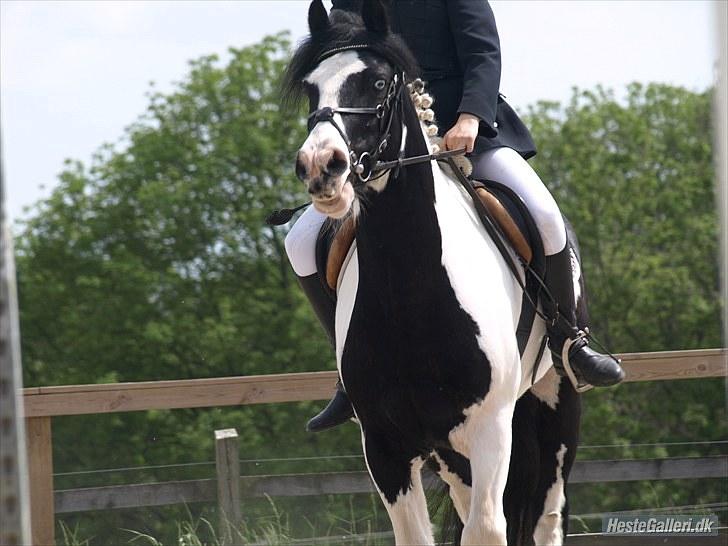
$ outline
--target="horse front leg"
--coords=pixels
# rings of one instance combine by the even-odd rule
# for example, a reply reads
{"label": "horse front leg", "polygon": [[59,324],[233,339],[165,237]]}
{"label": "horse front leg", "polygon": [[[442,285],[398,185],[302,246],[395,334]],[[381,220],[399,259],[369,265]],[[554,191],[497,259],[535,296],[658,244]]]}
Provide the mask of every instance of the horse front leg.
{"label": "horse front leg", "polygon": [[497,405],[487,399],[472,411],[463,425],[451,433],[451,441],[454,448],[470,460],[472,483],[470,499],[470,510],[462,534],[461,542],[462,546],[473,545],[507,546],[507,527],[503,504],[503,496],[507,480],[512,439],[511,425],[514,407],[514,403],[502,403]]}
{"label": "horse front leg", "polygon": [[561,546],[568,531],[568,505],[566,491],[568,479],[576,454],[580,416],[580,396],[567,380],[558,377],[553,369],[530,390],[541,402],[537,430],[540,453],[540,474],[534,498],[536,520],[533,533],[534,543],[540,546]]}
{"label": "horse front leg", "polygon": [[410,457],[392,442],[387,441],[382,435],[370,434],[363,431],[362,436],[366,463],[371,477],[382,499],[391,521],[397,546],[412,545],[434,545],[434,540],[421,475],[421,471],[424,461],[421,457]]}
{"label": "horse front leg", "polygon": [[438,475],[448,486],[448,492],[454,507],[462,523],[465,524],[468,518],[470,512],[471,492],[471,486],[472,482],[470,464],[465,457],[453,450],[439,448],[435,450],[434,457],[438,465]]}

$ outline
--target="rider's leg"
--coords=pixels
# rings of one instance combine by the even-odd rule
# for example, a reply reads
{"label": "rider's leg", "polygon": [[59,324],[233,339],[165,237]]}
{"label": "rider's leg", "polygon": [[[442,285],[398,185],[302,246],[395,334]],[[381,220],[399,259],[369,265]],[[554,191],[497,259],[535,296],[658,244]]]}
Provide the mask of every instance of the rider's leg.
{"label": "rider's leg", "polygon": [[544,280],[555,301],[551,302],[543,298],[544,311],[554,322],[548,326],[550,347],[559,361],[562,349],[567,340],[575,341],[569,351],[569,362],[576,373],[585,381],[595,386],[608,386],[621,382],[625,374],[615,359],[592,350],[576,328],[576,307],[571,262],[571,252],[567,244],[566,228],[557,204],[546,187],[532,168],[517,152],[510,148],[503,147],[489,150],[472,158],[474,178],[489,179],[505,184],[515,191],[525,202],[540,232],[546,257]]}
{"label": "rider's leg", "polygon": [[[323,286],[316,267],[315,250],[317,236],[326,218],[327,217],[310,206],[297,221],[285,239],[285,248],[302,290],[307,297],[317,317],[325,330],[331,344],[335,345],[335,300]],[[339,425],[353,417],[353,409],[339,381],[336,393],[325,409],[307,423],[307,431],[318,431]]]}

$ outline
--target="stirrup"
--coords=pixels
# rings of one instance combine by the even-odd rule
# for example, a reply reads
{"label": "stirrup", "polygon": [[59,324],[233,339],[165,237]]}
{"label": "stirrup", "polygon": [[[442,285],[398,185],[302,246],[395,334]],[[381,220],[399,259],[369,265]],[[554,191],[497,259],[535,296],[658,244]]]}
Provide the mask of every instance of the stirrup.
{"label": "stirrup", "polygon": [[583,341],[586,345],[588,334],[588,329],[586,330],[579,330],[575,338],[568,337],[564,342],[561,353],[562,364],[565,372],[573,387],[577,393],[581,393],[586,392],[594,388],[590,383],[580,383],[570,363],[569,354],[571,348],[575,343]]}

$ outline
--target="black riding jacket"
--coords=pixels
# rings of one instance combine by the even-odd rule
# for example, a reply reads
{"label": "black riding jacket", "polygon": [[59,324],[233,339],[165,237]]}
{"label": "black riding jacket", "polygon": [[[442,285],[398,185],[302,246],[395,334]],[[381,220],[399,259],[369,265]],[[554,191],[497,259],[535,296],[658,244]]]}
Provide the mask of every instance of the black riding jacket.
{"label": "black riding jacket", "polygon": [[[477,116],[481,121],[479,134],[475,144],[475,153],[502,146],[511,147],[527,158],[536,154],[535,146],[529,132],[518,116],[499,93],[501,66],[499,38],[493,13],[486,0],[388,0],[392,30],[401,35],[419,63],[428,90],[435,98],[433,106],[441,135],[454,125],[459,114],[465,112]],[[333,0],[333,8],[360,12],[362,0]]]}

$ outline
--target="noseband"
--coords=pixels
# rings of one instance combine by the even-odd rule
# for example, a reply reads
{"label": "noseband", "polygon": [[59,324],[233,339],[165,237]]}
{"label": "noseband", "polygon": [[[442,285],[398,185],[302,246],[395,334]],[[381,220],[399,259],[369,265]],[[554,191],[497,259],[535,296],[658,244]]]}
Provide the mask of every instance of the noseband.
{"label": "noseband", "polygon": [[[354,186],[361,186],[369,181],[381,154],[387,149],[391,135],[391,127],[396,110],[401,108],[405,78],[405,74],[401,72],[393,76],[390,82],[387,94],[383,101],[374,107],[322,107],[312,112],[308,118],[308,129],[310,133],[318,123],[326,122],[331,123],[344,140],[348,151],[353,178],[352,182]],[[377,145],[373,149],[357,154],[352,148],[351,142],[343,129],[336,121],[334,114],[349,115],[366,115],[375,116],[379,121],[379,137]],[[331,56],[344,50],[359,50],[368,49],[366,45],[353,45],[328,51],[319,56],[319,62]]]}

